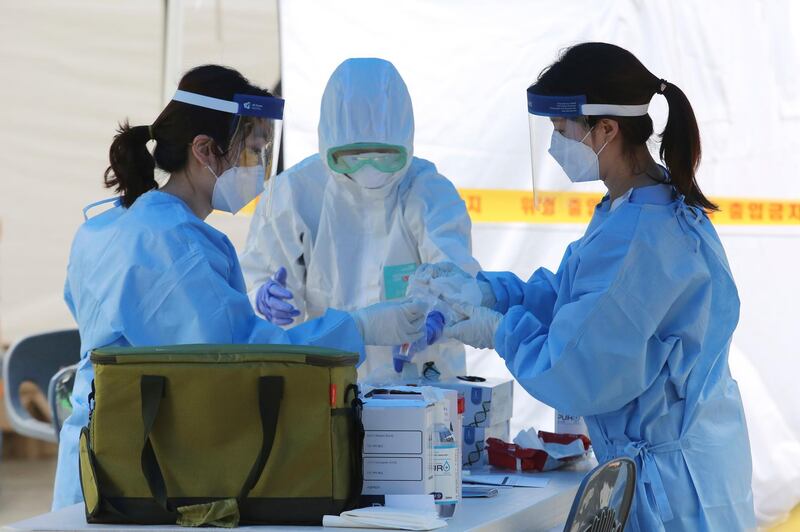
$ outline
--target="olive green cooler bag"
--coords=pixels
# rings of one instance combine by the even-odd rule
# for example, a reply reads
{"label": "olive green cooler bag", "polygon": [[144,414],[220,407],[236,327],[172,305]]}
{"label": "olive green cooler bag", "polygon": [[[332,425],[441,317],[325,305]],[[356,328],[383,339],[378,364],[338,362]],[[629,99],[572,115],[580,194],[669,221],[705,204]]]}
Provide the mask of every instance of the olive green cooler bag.
{"label": "olive green cooler bag", "polygon": [[231,527],[240,524],[320,524],[324,514],[338,514],[353,507],[361,491],[361,445],[363,436],[356,382],[356,354],[305,346],[261,345],[198,345],[145,348],[105,348],[90,354],[95,373],[88,427],[82,430],[80,444],[80,473],[88,523],[115,523],[203,525]]}

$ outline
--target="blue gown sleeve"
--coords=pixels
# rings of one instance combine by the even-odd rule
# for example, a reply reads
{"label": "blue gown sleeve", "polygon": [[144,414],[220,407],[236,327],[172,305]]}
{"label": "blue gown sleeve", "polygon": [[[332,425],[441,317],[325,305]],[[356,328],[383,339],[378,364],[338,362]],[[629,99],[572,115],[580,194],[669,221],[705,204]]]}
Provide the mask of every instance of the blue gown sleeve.
{"label": "blue gown sleeve", "polygon": [[[615,411],[642,394],[657,378],[678,338],[660,339],[655,333],[660,322],[691,278],[671,275],[659,263],[656,251],[639,242],[612,235],[595,241],[582,251],[570,286],[569,302],[559,307],[548,322],[547,316],[530,307],[528,297],[523,303],[510,308],[500,323],[495,338],[496,349],[520,384],[536,398],[567,414],[587,416]],[[535,275],[531,282],[540,286],[541,279]]]}
{"label": "blue gown sleeve", "polygon": [[140,346],[192,343],[292,344],[321,346],[359,353],[362,361],[364,357],[363,341],[352,317],[346,312],[331,310],[319,318],[286,330],[256,316],[244,290],[244,282],[233,248],[227,254],[212,246],[208,249],[196,249],[180,257],[157,279],[146,293],[142,294],[140,283],[132,283],[128,294],[119,300],[134,307],[127,312],[117,311],[116,316],[137,316],[122,327],[131,344]]}
{"label": "blue gown sleeve", "polygon": [[64,296],[64,300],[73,318],[77,321],[77,317],[75,305],[71,290],[68,278],[65,282],[63,294]]}
{"label": "blue gown sleeve", "polygon": [[524,282],[511,272],[479,272],[477,279],[490,283],[496,299],[495,311],[505,314],[513,306],[522,305],[531,311],[537,313],[548,325],[552,315],[552,309],[555,304],[561,277],[565,266],[572,253],[574,242],[567,250],[556,273],[544,268],[537,269],[528,281]]}
{"label": "blue gown sleeve", "polygon": [[481,272],[477,279],[489,282],[495,295],[496,303],[493,309],[498,312],[505,314],[511,308],[518,305],[524,306],[530,311],[538,315],[542,321],[548,324],[552,316],[552,311],[557,295],[557,275],[545,268],[538,268],[526,284],[511,272]]}

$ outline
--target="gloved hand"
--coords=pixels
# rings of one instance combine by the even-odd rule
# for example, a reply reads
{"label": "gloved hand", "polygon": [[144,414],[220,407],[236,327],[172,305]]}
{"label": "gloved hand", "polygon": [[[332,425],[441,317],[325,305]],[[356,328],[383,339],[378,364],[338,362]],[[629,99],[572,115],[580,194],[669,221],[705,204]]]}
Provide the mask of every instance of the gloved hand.
{"label": "gloved hand", "polygon": [[416,353],[425,350],[428,346],[432,345],[440,339],[442,335],[445,321],[444,315],[439,311],[435,310],[428,313],[425,324],[426,334],[422,337],[412,344],[405,344],[401,346],[394,346],[393,353],[393,359],[395,372],[402,373],[404,364],[412,359]]}
{"label": "gloved hand", "polygon": [[454,305],[454,309],[466,319],[448,326],[444,330],[444,337],[455,339],[465,344],[478,348],[494,348],[494,338],[500,321],[504,315],[484,306],[476,307],[465,305]]}
{"label": "gloved hand", "polygon": [[287,325],[292,323],[295,317],[300,316],[300,311],[284,300],[293,299],[293,293],[286,288],[287,271],[285,267],[280,267],[276,273],[265,283],[259,289],[256,296],[256,306],[258,311],[269,321],[278,325]]}
{"label": "gloved hand", "polygon": [[[453,263],[449,262],[441,262],[433,264],[424,264],[419,267],[415,275],[421,278],[428,277],[433,279],[441,277],[453,277],[462,279],[465,284],[471,283],[476,284],[481,294],[481,305],[486,307],[493,308],[496,303],[496,297],[491,286],[488,282],[477,279],[469,274]],[[443,293],[442,298],[452,304],[458,303],[448,300],[447,295]]]}
{"label": "gloved hand", "polygon": [[427,306],[424,302],[411,299],[381,302],[362,309],[350,312],[360,331],[365,344],[391,346],[412,343],[425,336],[425,322]]}

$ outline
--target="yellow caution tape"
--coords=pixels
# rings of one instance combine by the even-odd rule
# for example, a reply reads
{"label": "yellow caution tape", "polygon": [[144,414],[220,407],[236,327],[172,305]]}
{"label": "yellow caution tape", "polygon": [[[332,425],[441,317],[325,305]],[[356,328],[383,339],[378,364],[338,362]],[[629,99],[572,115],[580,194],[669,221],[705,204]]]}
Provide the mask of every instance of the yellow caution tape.
{"label": "yellow caution tape", "polygon": [[[478,223],[580,224],[587,224],[603,194],[596,193],[537,191],[537,204],[535,208],[531,190],[471,189],[460,189],[459,193],[465,202],[472,221]],[[792,200],[752,198],[710,198],[720,207],[720,211],[709,214],[711,219],[717,225],[776,225],[789,226],[800,225],[800,200]],[[248,216],[253,214],[258,200],[254,200],[240,211]]]}
{"label": "yellow caution tape", "polygon": [[[592,193],[537,191],[537,204],[534,209],[533,194],[529,191],[486,189],[462,189],[458,191],[468,207],[468,211],[473,222],[510,223],[517,222],[537,224],[561,224],[565,223],[586,224],[590,220],[596,205],[602,198],[602,194]],[[710,198],[720,207],[720,211],[709,214],[711,219],[717,225],[800,225],[800,200],[790,201],[778,199],[774,200],[758,198]]]}

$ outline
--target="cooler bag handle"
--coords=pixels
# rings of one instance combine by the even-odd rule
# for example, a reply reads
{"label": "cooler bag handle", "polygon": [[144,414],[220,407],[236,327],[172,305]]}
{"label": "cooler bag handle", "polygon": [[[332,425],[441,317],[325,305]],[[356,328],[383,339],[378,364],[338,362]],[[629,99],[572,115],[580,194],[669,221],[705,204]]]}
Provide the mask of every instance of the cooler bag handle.
{"label": "cooler bag handle", "polygon": [[[235,501],[235,505],[231,504],[233,500],[219,501],[215,503],[228,503],[221,506],[233,507],[236,523],[238,523],[238,507],[256,484],[262,473],[271,452],[275,437],[283,390],[284,380],[282,376],[264,376],[259,378],[258,387],[259,410],[262,426],[262,443],[257,457]],[[173,514],[167,507],[167,495],[165,482],[150,439],[150,435],[157,416],[162,398],[165,392],[166,378],[162,376],[143,375],[140,382],[142,413],[144,428],[144,439],[141,457],[141,467],[153,497],[162,509]],[[220,521],[229,516],[219,515],[219,508],[210,508],[210,505],[196,505],[177,509],[181,516],[177,523],[195,526],[199,524],[214,524],[216,520],[189,521],[183,519],[188,514],[198,515],[198,510],[207,515],[217,513]]]}

